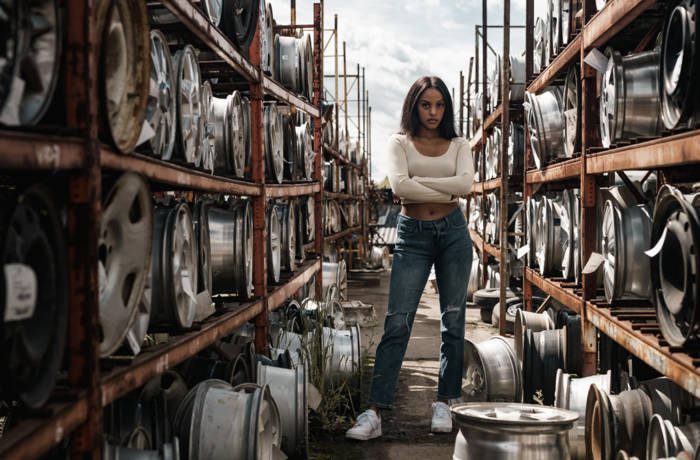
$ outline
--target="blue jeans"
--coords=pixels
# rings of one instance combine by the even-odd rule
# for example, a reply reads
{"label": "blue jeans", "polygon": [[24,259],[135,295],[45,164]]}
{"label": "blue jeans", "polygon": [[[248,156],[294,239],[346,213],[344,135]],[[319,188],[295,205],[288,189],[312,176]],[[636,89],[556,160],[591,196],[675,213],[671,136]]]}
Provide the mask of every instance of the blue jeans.
{"label": "blue jeans", "polygon": [[384,325],[384,332],[376,352],[375,362],[368,405],[386,409],[393,408],[394,393],[399,373],[408,343],[417,307],[431,270],[434,263],[439,294],[441,315],[441,337],[438,399],[453,399],[461,396],[466,298],[466,293],[472,261],[472,245],[467,229],[465,219],[458,208],[444,217],[437,220],[419,220],[402,215],[398,216],[397,233],[390,282],[388,310]]}

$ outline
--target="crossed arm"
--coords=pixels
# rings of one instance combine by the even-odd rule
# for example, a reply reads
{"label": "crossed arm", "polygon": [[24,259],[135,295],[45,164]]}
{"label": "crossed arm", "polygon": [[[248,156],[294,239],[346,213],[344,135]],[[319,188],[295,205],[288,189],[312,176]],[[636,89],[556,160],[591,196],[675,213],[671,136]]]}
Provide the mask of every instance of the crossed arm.
{"label": "crossed arm", "polygon": [[452,201],[454,196],[464,196],[470,191],[473,180],[474,170],[472,157],[467,143],[462,144],[457,154],[456,175],[448,177],[423,177],[417,176],[409,177],[405,150],[397,139],[392,137],[389,142],[388,154],[389,158],[389,180],[394,193],[401,198],[414,201],[439,203]]}

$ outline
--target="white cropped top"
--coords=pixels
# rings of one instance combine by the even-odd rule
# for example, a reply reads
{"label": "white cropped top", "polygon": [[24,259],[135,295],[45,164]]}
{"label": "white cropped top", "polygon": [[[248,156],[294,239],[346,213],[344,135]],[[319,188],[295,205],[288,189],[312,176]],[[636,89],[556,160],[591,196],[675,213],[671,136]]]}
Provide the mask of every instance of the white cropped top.
{"label": "white cropped top", "polygon": [[389,169],[388,174],[389,181],[394,194],[401,198],[402,204],[421,203],[443,203],[456,202],[459,196],[465,196],[471,189],[474,173],[474,168],[471,150],[466,139],[458,137],[452,139],[446,152],[439,156],[428,156],[418,152],[410,139],[405,134],[394,134],[389,139],[387,151]]}

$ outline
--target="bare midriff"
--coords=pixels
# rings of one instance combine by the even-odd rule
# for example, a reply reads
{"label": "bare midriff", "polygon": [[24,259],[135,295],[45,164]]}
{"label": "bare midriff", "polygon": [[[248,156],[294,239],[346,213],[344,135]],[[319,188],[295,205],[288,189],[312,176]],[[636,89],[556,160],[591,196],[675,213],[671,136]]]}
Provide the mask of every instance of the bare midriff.
{"label": "bare midriff", "polygon": [[459,206],[454,202],[449,203],[424,203],[402,204],[401,213],[405,216],[420,220],[434,220],[439,219],[447,215]]}

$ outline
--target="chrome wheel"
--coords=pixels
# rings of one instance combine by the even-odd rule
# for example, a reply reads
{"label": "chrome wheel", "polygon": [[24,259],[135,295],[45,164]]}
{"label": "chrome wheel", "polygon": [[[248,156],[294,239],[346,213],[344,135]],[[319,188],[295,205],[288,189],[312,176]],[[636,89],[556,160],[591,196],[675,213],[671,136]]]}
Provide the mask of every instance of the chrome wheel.
{"label": "chrome wheel", "polygon": [[278,208],[274,203],[269,209],[267,214],[268,224],[268,239],[267,243],[268,261],[268,276],[274,283],[278,283],[280,278],[281,249],[281,229]]}
{"label": "chrome wheel", "polygon": [[283,153],[284,142],[281,116],[277,108],[277,104],[273,102],[265,104],[264,113],[265,150],[268,173],[269,177],[278,183],[282,183],[284,171],[284,151]]}

